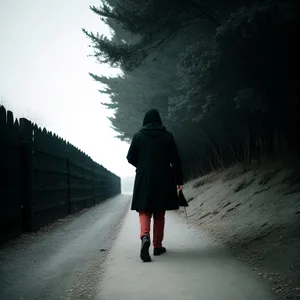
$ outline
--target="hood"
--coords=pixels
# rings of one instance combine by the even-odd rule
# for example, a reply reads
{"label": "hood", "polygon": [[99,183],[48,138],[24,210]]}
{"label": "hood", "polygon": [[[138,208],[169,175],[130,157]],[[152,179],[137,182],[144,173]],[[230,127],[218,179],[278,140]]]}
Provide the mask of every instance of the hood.
{"label": "hood", "polygon": [[144,115],[143,125],[142,129],[139,131],[147,135],[155,137],[160,135],[167,130],[166,129],[162,124],[162,121],[159,113],[157,109],[151,109]]}
{"label": "hood", "polygon": [[145,125],[156,123],[154,124],[162,125],[162,121],[159,113],[157,109],[151,109],[145,114],[143,122],[143,126],[147,126]]}

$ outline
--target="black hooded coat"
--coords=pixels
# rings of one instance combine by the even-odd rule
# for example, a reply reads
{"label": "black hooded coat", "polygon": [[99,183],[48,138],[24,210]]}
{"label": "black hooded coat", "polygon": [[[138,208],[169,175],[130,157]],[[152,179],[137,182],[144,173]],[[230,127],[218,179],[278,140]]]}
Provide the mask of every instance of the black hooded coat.
{"label": "black hooded coat", "polygon": [[152,109],[147,112],[144,118],[142,129],[134,135],[128,152],[127,159],[129,163],[136,167],[136,172],[133,195],[131,209],[136,211],[159,212],[170,210],[175,210],[179,208],[178,203],[177,189],[176,185],[183,185],[182,167],[173,135],[163,126],[158,110]]}

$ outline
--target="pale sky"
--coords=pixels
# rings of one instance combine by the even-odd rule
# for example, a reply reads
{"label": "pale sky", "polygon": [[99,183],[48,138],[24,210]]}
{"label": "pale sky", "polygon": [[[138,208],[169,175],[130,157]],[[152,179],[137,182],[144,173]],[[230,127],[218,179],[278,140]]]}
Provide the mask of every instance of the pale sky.
{"label": "pale sky", "polygon": [[97,91],[103,87],[89,76],[88,72],[107,75],[115,75],[117,71],[96,63],[94,58],[86,56],[93,50],[87,47],[90,42],[82,32],[81,28],[109,35],[111,30],[89,9],[89,5],[100,5],[100,0],[54,0],[50,1],[40,0],[0,0],[0,102],[14,112],[15,117],[25,117],[50,130],[67,140],[86,153],[93,159],[111,171],[122,177],[134,176],[134,169],[127,163],[126,156],[129,145],[113,137],[117,134],[109,127],[110,123],[106,116],[113,114],[104,108],[100,102],[106,102],[108,98]]}

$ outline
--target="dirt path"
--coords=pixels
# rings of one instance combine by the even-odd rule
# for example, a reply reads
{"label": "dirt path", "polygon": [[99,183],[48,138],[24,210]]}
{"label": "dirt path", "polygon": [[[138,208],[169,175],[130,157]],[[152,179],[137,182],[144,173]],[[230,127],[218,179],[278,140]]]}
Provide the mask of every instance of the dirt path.
{"label": "dirt path", "polygon": [[[129,300],[175,300],[268,300],[275,299],[270,293],[269,287],[259,280],[256,274],[230,254],[228,250],[217,243],[213,242],[207,235],[195,228],[190,227],[174,212],[167,213],[166,220],[166,227],[164,244],[169,251],[160,257],[152,256],[153,261],[149,263],[143,263],[139,257],[140,242],[139,237],[139,226],[137,214],[130,211],[125,219],[123,227],[113,247],[104,264],[104,272],[99,283],[99,292],[96,300],[112,300],[116,299]],[[152,246],[150,249],[152,254]]]}

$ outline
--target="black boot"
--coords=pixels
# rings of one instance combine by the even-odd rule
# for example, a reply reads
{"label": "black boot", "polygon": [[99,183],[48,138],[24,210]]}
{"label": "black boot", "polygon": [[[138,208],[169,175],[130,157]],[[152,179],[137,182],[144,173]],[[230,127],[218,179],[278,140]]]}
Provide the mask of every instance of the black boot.
{"label": "black boot", "polygon": [[149,250],[151,242],[150,241],[150,237],[148,236],[143,236],[141,240],[142,240],[141,248],[140,257],[144,262],[150,262],[151,260],[150,253],[149,255]]}
{"label": "black boot", "polygon": [[167,251],[165,247],[160,247],[158,248],[154,248],[153,254],[154,256],[158,256],[161,255]]}

